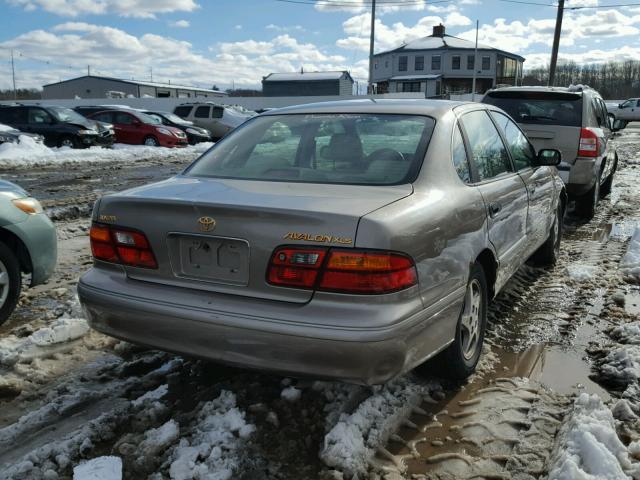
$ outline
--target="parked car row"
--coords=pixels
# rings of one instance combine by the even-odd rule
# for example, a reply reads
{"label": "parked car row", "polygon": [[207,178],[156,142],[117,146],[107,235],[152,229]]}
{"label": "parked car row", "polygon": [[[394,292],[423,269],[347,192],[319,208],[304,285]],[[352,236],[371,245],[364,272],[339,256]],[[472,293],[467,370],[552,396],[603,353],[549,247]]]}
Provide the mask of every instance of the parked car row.
{"label": "parked car row", "polygon": [[184,103],[175,107],[173,113],[177,116],[211,132],[213,139],[218,140],[226,135],[252,117],[252,114],[247,111],[242,111],[230,107],[209,102],[197,102],[195,103]]}
{"label": "parked car row", "polygon": [[0,123],[10,126],[25,133],[39,135],[43,137],[45,145],[52,147],[84,148],[94,146],[110,147],[114,142],[115,138],[113,126],[107,123],[97,122],[86,118],[69,108],[56,106],[10,104],[12,105],[0,105]]}
{"label": "parked car row", "polygon": [[640,98],[631,98],[619,104],[612,104],[608,105],[608,110],[611,115],[616,119],[622,120],[627,122],[632,121],[640,121]]}

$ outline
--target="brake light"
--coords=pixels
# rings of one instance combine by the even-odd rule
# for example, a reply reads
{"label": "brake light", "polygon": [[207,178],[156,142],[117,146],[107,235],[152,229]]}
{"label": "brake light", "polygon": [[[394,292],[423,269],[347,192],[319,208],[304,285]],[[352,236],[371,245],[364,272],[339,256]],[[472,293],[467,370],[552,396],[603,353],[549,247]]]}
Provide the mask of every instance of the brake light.
{"label": "brake light", "polygon": [[588,128],[582,128],[580,134],[578,156],[585,157],[597,157],[600,152],[600,147],[599,140],[597,134]]}
{"label": "brake light", "polygon": [[146,236],[142,233],[134,230],[112,226],[93,223],[91,227],[90,234],[90,239],[93,258],[104,261],[131,266],[156,269],[157,265],[155,258]]}
{"label": "brake light", "polygon": [[371,250],[334,249],[302,247],[279,247],[273,254],[267,276],[269,283],[280,286],[344,293],[365,294],[378,294],[389,293],[405,289],[417,284],[417,274],[414,262],[409,256],[400,253]]}

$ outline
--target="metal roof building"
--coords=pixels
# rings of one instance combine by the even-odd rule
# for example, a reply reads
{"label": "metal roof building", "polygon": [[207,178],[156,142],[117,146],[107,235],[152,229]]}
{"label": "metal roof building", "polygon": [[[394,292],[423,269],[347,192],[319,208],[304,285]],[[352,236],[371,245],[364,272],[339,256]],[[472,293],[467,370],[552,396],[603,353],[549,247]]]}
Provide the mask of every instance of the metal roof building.
{"label": "metal roof building", "polygon": [[478,44],[477,59],[475,55],[475,42],[446,34],[444,25],[433,26],[433,34],[407,43],[395,49],[374,55],[373,80],[377,85],[377,93],[398,92],[424,92],[426,97],[435,97],[450,93],[470,93],[472,89],[472,80],[475,69],[476,77],[476,93],[482,93],[498,84],[506,84],[515,85],[522,76],[522,70],[525,59],[521,56],[483,44]]}
{"label": "metal roof building", "polygon": [[307,96],[340,95],[344,96],[353,95],[354,81],[348,71],[330,71],[328,72],[302,72],[280,73],[272,73],[263,78],[262,83],[264,96]]}
{"label": "metal roof building", "polygon": [[187,98],[203,97],[207,98],[226,97],[226,93],[219,91],[175,84],[122,79],[109,77],[88,75],[50,84],[43,86],[42,99],[73,99],[77,97],[82,98],[123,98],[128,97]]}

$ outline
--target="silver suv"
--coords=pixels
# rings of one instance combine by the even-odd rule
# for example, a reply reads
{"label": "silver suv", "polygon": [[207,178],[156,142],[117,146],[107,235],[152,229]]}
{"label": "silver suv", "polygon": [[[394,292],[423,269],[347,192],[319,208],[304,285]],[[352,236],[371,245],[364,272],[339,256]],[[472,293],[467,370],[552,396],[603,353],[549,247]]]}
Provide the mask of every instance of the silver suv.
{"label": "silver suv", "polygon": [[569,87],[509,87],[492,90],[487,93],[481,102],[500,107],[510,115],[526,133],[536,149],[558,149],[562,155],[562,163],[557,167],[571,198],[575,200],[575,211],[579,216],[590,218],[594,215],[599,199],[606,196],[610,193],[618,159],[617,153],[611,140],[612,134],[618,126],[608,113],[605,103],[597,91],[585,86],[571,86]]}
{"label": "silver suv", "polygon": [[178,116],[184,119],[192,122],[197,126],[209,130],[215,140],[218,140],[250,118],[252,116],[226,106],[209,102],[200,102],[198,103],[184,103],[175,107],[173,113]]}

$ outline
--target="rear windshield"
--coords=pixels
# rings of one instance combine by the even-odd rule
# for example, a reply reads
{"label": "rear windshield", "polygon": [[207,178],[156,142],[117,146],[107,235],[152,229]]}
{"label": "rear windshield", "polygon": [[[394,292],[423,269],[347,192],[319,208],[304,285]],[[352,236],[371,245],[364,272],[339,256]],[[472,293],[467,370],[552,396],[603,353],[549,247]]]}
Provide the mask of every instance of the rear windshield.
{"label": "rear windshield", "polygon": [[526,93],[522,92],[512,93],[502,92],[504,93],[489,93],[484,97],[483,102],[496,106],[504,110],[519,123],[532,124],[574,126],[581,126],[582,118],[582,96],[573,94],[546,92],[536,92]]}
{"label": "rear windshield", "polygon": [[255,117],[221,141],[186,170],[185,175],[254,180],[337,184],[390,185],[412,182],[420,169],[435,123],[431,117],[402,115],[364,114],[300,114],[296,115],[271,115]]}

